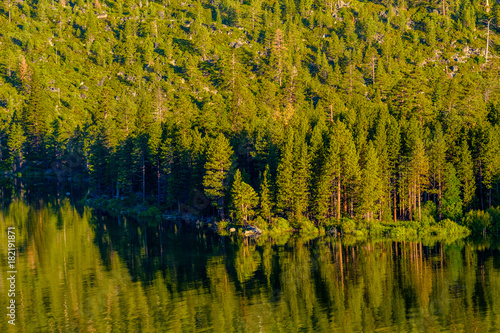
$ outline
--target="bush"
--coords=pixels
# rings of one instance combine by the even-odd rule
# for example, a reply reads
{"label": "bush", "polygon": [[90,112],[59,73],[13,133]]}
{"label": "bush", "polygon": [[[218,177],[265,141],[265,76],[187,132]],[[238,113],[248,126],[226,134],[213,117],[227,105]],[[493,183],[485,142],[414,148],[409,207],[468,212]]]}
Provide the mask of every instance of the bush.
{"label": "bush", "polygon": [[227,228],[229,224],[229,222],[225,220],[224,220],[217,222],[217,226],[218,230],[223,230],[227,229]]}
{"label": "bush", "polygon": [[441,229],[441,235],[445,236],[450,235],[467,234],[471,233],[469,229],[465,227],[460,225],[453,221],[448,219],[443,219],[438,225]]}
{"label": "bush", "polygon": [[370,235],[382,235],[386,233],[388,229],[387,226],[378,221],[372,221],[369,225],[369,231]]}
{"label": "bush", "polygon": [[138,217],[143,218],[153,218],[157,219],[161,218],[162,214],[162,213],[159,208],[155,206],[151,206],[145,211],[139,213],[138,216]]}
{"label": "bush", "polygon": [[301,230],[302,232],[306,232],[317,231],[316,227],[315,227],[314,223],[305,217],[300,217],[295,219],[294,219],[292,224],[293,226],[294,227]]}
{"label": "bush", "polygon": [[472,210],[465,215],[462,221],[462,224],[471,230],[473,234],[481,234],[485,235],[487,230],[491,225],[491,221],[489,213],[484,211],[478,210]]}
{"label": "bush", "polygon": [[391,237],[398,239],[412,239],[417,238],[418,233],[417,229],[412,227],[408,225],[398,225],[391,229]]}
{"label": "bush", "polygon": [[339,227],[342,233],[347,234],[353,234],[356,229],[356,225],[357,225],[355,220],[348,218],[343,218],[340,220]]}
{"label": "bush", "polygon": [[279,217],[275,218],[273,218],[271,223],[273,232],[274,231],[289,231],[293,229],[290,225],[290,223],[286,219]]}
{"label": "bush", "polygon": [[495,233],[499,233],[500,229],[500,206],[498,207],[492,207],[488,209],[487,208],[487,212],[490,216],[491,231]]}
{"label": "bush", "polygon": [[421,222],[420,220],[421,228],[425,229],[436,224],[435,218],[431,215],[422,215]]}
{"label": "bush", "polygon": [[422,221],[425,217],[429,222],[432,218],[434,221],[437,216],[437,209],[436,204],[432,201],[430,200],[426,202],[425,203],[422,208]]}
{"label": "bush", "polygon": [[260,216],[258,216],[254,222],[251,224],[257,227],[262,230],[267,230],[269,226],[266,220],[264,219]]}

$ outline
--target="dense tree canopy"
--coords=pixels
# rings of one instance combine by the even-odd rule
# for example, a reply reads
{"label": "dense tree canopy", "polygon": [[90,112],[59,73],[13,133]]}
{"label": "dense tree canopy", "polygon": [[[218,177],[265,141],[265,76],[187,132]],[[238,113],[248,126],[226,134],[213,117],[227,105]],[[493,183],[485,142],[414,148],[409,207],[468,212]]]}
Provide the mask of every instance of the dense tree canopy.
{"label": "dense tree canopy", "polygon": [[178,210],[198,214],[219,214],[222,219],[228,207],[235,219],[246,222],[257,216],[271,224],[275,217],[320,222],[347,217],[384,220],[421,220],[423,205],[433,201],[437,208],[436,218],[459,218],[464,212],[500,205],[500,116],[499,3],[466,0],[461,2],[283,1],[153,1],[26,0],[22,2],[5,1],[0,9],[0,166],[6,171],[56,173],[66,179],[89,179],[94,195],[137,198],[138,202],[154,203],[166,210]]}

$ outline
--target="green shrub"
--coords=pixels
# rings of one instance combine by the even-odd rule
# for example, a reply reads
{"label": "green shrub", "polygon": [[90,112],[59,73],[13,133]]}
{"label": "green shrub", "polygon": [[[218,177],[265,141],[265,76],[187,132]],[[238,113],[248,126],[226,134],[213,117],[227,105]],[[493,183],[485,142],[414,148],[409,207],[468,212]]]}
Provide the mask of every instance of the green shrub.
{"label": "green shrub", "polygon": [[369,225],[369,231],[370,235],[382,235],[386,233],[388,229],[386,225],[378,221],[372,221]]}
{"label": "green shrub", "polygon": [[427,218],[429,221],[431,217],[433,221],[437,216],[437,207],[435,203],[432,201],[430,200],[426,202],[425,203],[422,208],[422,219]]}
{"label": "green shrub", "polygon": [[290,223],[286,219],[279,217],[277,218],[275,218],[273,224],[273,230],[286,231],[292,230],[293,229],[290,225]]}
{"label": "green shrub", "polygon": [[262,230],[267,230],[268,228],[268,224],[266,220],[265,220],[260,216],[258,216],[254,222],[251,224],[254,225],[257,227]]}
{"label": "green shrub", "polygon": [[422,215],[422,217],[420,223],[422,229],[425,229],[430,227],[436,224],[436,222],[434,216],[430,215]]}
{"label": "green shrub", "polygon": [[466,227],[462,226],[457,223],[453,221],[448,219],[443,219],[438,225],[438,227],[441,228],[440,234],[443,236],[448,235],[470,234],[470,230]]}
{"label": "green shrub", "polygon": [[339,224],[339,227],[342,233],[347,234],[353,234],[356,229],[356,225],[357,225],[355,220],[348,218],[342,218]]}
{"label": "green shrub", "polygon": [[492,207],[488,209],[487,208],[487,213],[490,215],[491,231],[495,233],[499,233],[500,229],[500,206],[498,207]]}
{"label": "green shrub", "polygon": [[400,225],[393,227],[391,231],[391,235],[393,238],[400,239],[413,239],[417,237],[418,233],[417,229],[406,225]]}
{"label": "green shrub", "polygon": [[156,219],[161,218],[162,214],[162,213],[159,208],[155,206],[151,206],[145,211],[139,213],[138,216],[138,217],[143,218],[154,218]]}
{"label": "green shrub", "polygon": [[222,231],[223,230],[227,229],[227,228],[229,224],[229,222],[225,220],[223,220],[218,222],[217,221],[217,226],[218,230]]}
{"label": "green shrub", "polygon": [[471,230],[473,234],[481,234],[485,235],[486,231],[491,225],[491,221],[489,213],[484,211],[478,210],[472,210],[465,215],[462,221],[462,224]]}

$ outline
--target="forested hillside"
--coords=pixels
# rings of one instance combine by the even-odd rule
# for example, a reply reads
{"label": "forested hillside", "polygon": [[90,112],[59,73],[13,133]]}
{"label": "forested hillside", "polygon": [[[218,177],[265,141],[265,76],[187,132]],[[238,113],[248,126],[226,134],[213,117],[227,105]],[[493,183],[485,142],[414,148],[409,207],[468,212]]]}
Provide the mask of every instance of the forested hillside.
{"label": "forested hillside", "polygon": [[310,221],[320,224],[345,216],[368,220],[421,220],[424,213],[438,220],[447,218],[458,222],[470,210],[485,210],[500,203],[500,4],[494,0],[389,1],[275,0],[150,1],[146,0],[91,1],[81,0],[3,0],[0,16],[0,157],[2,170],[16,174],[39,174],[65,181],[89,181],[92,195],[157,205],[163,210],[232,218],[235,223],[273,224],[279,216],[299,227]]}

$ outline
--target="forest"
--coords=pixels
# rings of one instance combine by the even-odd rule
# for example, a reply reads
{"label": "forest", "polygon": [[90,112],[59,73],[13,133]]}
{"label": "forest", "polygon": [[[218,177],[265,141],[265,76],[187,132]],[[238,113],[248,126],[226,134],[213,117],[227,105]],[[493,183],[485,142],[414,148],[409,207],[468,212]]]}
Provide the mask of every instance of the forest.
{"label": "forest", "polygon": [[90,199],[121,207],[138,207],[146,212],[211,217],[236,225],[255,225],[260,228],[307,229],[341,223],[346,230],[353,220],[365,223],[417,221],[422,224],[451,226],[452,220],[480,233],[498,233],[500,224],[500,3],[495,0],[447,0],[433,1],[233,0],[189,1],[167,0],[20,0],[3,0],[0,11],[0,167],[7,176],[52,178],[60,182],[88,182]]}

